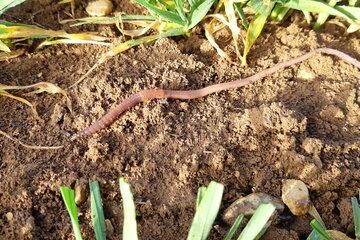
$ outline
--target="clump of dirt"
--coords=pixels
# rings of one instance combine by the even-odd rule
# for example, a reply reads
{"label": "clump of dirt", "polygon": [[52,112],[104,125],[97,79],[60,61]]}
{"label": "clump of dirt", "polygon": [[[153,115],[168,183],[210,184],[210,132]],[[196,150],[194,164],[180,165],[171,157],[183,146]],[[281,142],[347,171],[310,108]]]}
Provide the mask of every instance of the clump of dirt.
{"label": "clump of dirt", "polygon": [[[146,88],[193,89],[216,83],[230,81],[254,74],[260,70],[304,53],[316,47],[327,46],[341,50],[359,59],[360,43],[358,34],[345,35],[339,26],[315,32],[291,22],[285,26],[268,26],[249,55],[249,66],[245,67],[219,59],[214,50],[207,45],[203,35],[195,33],[190,38],[164,39],[148,45],[136,47],[108,61],[83,83],[68,91],[74,107],[73,114],[68,110],[63,96],[42,94],[28,97],[36,106],[41,120],[35,120],[28,108],[10,99],[0,98],[0,129],[25,142],[44,145],[66,145],[61,151],[35,151],[26,149],[0,137],[0,237],[10,239],[69,239],[71,235],[70,221],[60,196],[59,187],[63,184],[74,188],[76,183],[97,179],[100,183],[106,217],[115,229],[108,239],[121,239],[122,208],[117,178],[124,175],[130,183],[137,203],[139,233],[142,238],[153,239],[185,238],[193,217],[197,188],[213,179],[226,185],[222,211],[239,197],[254,192],[262,192],[281,197],[281,183],[283,179],[292,178],[303,180],[309,187],[311,198],[328,227],[353,235],[350,200],[360,185],[360,148],[359,85],[360,73],[358,69],[334,57],[319,54],[307,61],[279,72],[264,80],[242,88],[216,94],[192,101],[162,100],[148,102],[131,109],[110,127],[93,136],[69,144],[70,134],[87,127],[123,99],[133,93]],[[47,80],[66,89],[91,67],[106,48],[97,46],[71,45],[50,47],[1,64],[0,75],[2,84],[23,85]],[[33,0],[15,8],[7,14],[13,18],[21,18],[30,23],[31,19],[43,25],[58,28],[57,13],[65,17],[64,10],[69,11],[68,6]],[[263,239],[303,239],[310,233],[309,216],[295,217],[286,213],[279,221],[271,226]],[[81,227],[85,239],[94,239],[88,199],[79,206]],[[222,238],[230,227],[219,219],[212,233],[212,239]],[[137,12],[138,8],[123,1],[114,1],[116,10]],[[87,28],[116,36],[114,28],[107,26],[92,26]],[[83,15],[84,1],[77,9],[78,16]],[[41,9],[41,18],[34,14]],[[226,51],[232,51],[230,44]]]}

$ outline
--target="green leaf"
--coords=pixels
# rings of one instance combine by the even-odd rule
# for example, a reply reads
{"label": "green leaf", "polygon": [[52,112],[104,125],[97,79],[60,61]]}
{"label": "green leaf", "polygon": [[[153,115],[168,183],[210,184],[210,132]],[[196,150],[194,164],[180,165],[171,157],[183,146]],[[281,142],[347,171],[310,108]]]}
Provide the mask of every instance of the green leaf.
{"label": "green leaf", "polygon": [[182,26],[186,26],[186,22],[183,21],[179,15],[166,11],[162,10],[151,4],[145,0],[133,0],[136,2],[142,5],[143,6],[151,12],[152,12],[166,20],[170,22],[178,24]]}
{"label": "green leaf", "polygon": [[200,203],[197,209],[188,235],[187,240],[206,240],[212,228],[212,226],[218,213],[220,206],[224,187],[222,184],[212,181],[207,188],[201,199]]}
{"label": "green leaf", "polygon": [[308,236],[306,240],[322,240],[319,234],[314,230],[312,230],[312,231],[309,236]]}
{"label": "green leaf", "polygon": [[197,25],[206,15],[209,11],[213,4],[214,4],[215,0],[204,0],[198,5],[194,5],[191,9],[190,14],[188,18],[189,19],[189,23],[187,27],[189,29],[191,29]]}
{"label": "green leaf", "polygon": [[11,8],[26,1],[27,0],[1,0],[0,3],[0,15],[1,15],[6,11]]}
{"label": "green leaf", "polygon": [[315,219],[313,219],[310,223],[310,224],[312,227],[323,240],[331,240],[331,238],[328,233],[327,233],[325,228],[323,227],[321,223],[320,223]]}
{"label": "green leaf", "polygon": [[181,18],[186,24],[187,26],[188,24],[188,20],[185,13],[184,8],[184,4],[183,0],[173,0],[175,1],[176,9],[178,13]]}
{"label": "green leaf", "polygon": [[271,12],[273,8],[275,3],[273,2],[268,4],[263,4],[261,9],[251,22],[247,31],[246,36],[244,52],[243,54],[242,61],[243,64],[246,64],[247,58],[248,52],[249,54],[250,49],[257,39],[262,31],[267,19]]}
{"label": "green leaf", "polygon": [[258,207],[246,226],[241,233],[238,239],[239,240],[250,240],[259,239],[261,236],[265,231],[269,225],[268,221],[275,211],[275,209],[276,209],[274,205],[269,203],[270,204],[262,204]]}
{"label": "green leaf", "polygon": [[198,208],[200,204],[202,199],[203,199],[205,192],[206,194],[206,190],[207,188],[203,186],[198,189],[198,190],[196,202],[196,209]]}
{"label": "green leaf", "polygon": [[356,239],[360,239],[360,209],[358,201],[356,197],[352,197],[351,200],[352,207],[353,213],[354,223],[355,229],[355,233]]}
{"label": "green leaf", "polygon": [[136,240],[138,239],[137,232],[136,213],[135,206],[132,193],[130,189],[130,184],[126,183],[124,178],[122,176],[119,180],[120,190],[123,201],[124,220],[123,229],[123,240]]}
{"label": "green leaf", "polygon": [[244,217],[243,213],[242,215],[241,213],[236,219],[226,236],[225,239],[226,240],[231,240],[238,229]]}
{"label": "green leaf", "polygon": [[93,227],[94,229],[96,240],[106,240],[106,232],[105,219],[103,209],[102,201],[100,191],[99,184],[97,181],[89,182],[90,190],[91,214]]}
{"label": "green leaf", "polygon": [[[324,13],[320,13],[318,16],[317,20],[313,27],[315,29],[313,30],[318,30],[325,22],[328,19],[329,15],[330,14]],[[328,0],[328,2],[329,6],[333,7],[341,0]]]}
{"label": "green leaf", "polygon": [[73,189],[66,187],[60,187],[60,191],[64,202],[66,206],[68,212],[70,216],[72,226],[75,237],[76,240],[82,240],[82,239],[79,222],[78,221],[78,213],[75,201],[75,194]]}
{"label": "green leaf", "polygon": [[246,17],[241,4],[239,3],[235,3],[235,8],[237,12],[238,13],[242,23],[243,27],[247,30],[249,26],[249,23]]}

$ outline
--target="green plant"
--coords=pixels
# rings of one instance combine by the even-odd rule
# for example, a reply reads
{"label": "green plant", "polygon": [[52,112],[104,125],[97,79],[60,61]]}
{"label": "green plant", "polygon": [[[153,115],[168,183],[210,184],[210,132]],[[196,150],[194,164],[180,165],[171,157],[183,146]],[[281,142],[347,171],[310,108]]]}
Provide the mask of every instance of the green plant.
{"label": "green plant", "polygon": [[[219,210],[224,188],[222,184],[212,181],[208,187],[200,187],[198,191],[196,203],[196,211],[187,238],[189,240],[205,240],[209,235]],[[119,180],[120,191],[123,201],[124,218],[123,231],[123,239],[128,240],[134,240],[138,239],[135,206],[132,193],[129,185],[122,176]],[[257,209],[254,214],[237,239],[238,240],[252,240],[260,238],[270,224],[270,219],[275,211],[275,207],[271,204],[262,204]],[[90,185],[91,213],[94,231],[97,240],[102,240],[106,239],[105,221],[100,193],[99,185],[97,181],[92,181]],[[76,204],[73,190],[67,187],[60,187],[63,199],[70,215],[74,233],[77,240],[81,239],[80,227],[78,221]],[[225,237],[225,240],[231,240],[237,231],[244,217],[240,214]]]}
{"label": "green plant", "polygon": [[62,187],[61,186],[60,191],[70,217],[73,230],[76,240],[82,240],[81,232],[80,231],[80,227],[78,219],[78,213],[75,201],[75,191],[67,187]]}
{"label": "green plant", "polygon": [[[326,227],[321,218],[319,214],[317,217],[310,222],[310,224],[313,229],[313,230],[308,237],[307,240],[332,240],[332,238],[329,233],[329,232],[326,228]],[[356,239],[360,239],[360,208],[358,200],[355,196],[351,198],[351,202],[353,213],[354,224],[355,230],[355,235]],[[359,191],[359,198],[360,196],[360,189]]]}

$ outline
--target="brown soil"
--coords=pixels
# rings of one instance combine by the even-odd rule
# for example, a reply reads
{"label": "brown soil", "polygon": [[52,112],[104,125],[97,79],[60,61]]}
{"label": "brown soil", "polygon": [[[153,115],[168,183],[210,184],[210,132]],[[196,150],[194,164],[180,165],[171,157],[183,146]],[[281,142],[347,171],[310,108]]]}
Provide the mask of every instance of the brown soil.
{"label": "brown soil", "polygon": [[[342,28],[329,24],[321,32],[315,32],[296,23],[267,27],[249,56],[249,66],[245,67],[220,60],[201,34],[193,34],[190,38],[165,39],[152,44],[135,48],[110,60],[85,82],[69,92],[74,109],[73,114],[67,109],[65,99],[59,95],[42,94],[28,97],[36,106],[41,120],[35,120],[29,108],[8,98],[0,98],[0,129],[25,142],[43,145],[66,145],[65,149],[58,151],[36,151],[26,149],[0,136],[0,239],[72,239],[70,222],[59,192],[60,185],[74,186],[95,179],[100,182],[106,216],[115,228],[109,239],[121,239],[122,210],[117,178],[124,175],[130,183],[137,202],[139,232],[142,239],[185,239],[193,216],[197,188],[214,180],[225,184],[225,192],[221,212],[239,197],[254,192],[262,192],[281,197],[281,180],[289,178],[301,179],[309,186],[312,200],[329,228],[334,228],[353,236],[350,197],[355,195],[360,183],[360,111],[359,70],[340,60],[326,55],[318,55],[305,62],[277,73],[262,81],[240,89],[224,92],[193,101],[159,100],[140,105],[129,111],[106,130],[85,139],[69,144],[69,135],[88,126],[121,100],[139,90],[152,87],[175,89],[193,89],[211,84],[238,79],[321,46],[336,48],[360,59],[360,47],[359,34],[345,35]],[[45,81],[54,82],[65,89],[84,74],[106,48],[100,46],[73,46],[50,47],[1,64],[0,73],[1,84],[22,85]],[[63,18],[70,7],[42,0],[32,0],[8,12],[6,17],[57,29],[62,28],[57,22],[57,13]],[[296,217],[286,213],[271,227],[263,239],[304,239],[310,233],[309,216]],[[84,239],[93,239],[88,200],[80,206],[80,219]],[[229,228],[219,217],[212,232],[212,239],[221,239]],[[97,30],[112,37],[119,34],[113,26],[90,26],[85,30]],[[136,12],[137,8],[124,1],[116,1],[117,11]],[[84,1],[76,10],[77,17],[84,16]],[[14,220],[9,221],[6,216],[11,211]],[[233,52],[230,44],[225,50]]]}

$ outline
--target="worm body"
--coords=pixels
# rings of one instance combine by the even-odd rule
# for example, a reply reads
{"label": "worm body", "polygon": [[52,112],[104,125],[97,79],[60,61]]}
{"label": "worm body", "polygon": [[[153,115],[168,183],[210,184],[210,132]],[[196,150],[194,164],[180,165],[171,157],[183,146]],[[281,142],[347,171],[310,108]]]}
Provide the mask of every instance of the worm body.
{"label": "worm body", "polygon": [[143,90],[130,96],[89,127],[75,134],[71,137],[71,141],[81,137],[88,136],[109,126],[122,114],[131,108],[142,102],[149,101],[153,99],[167,98],[188,100],[203,97],[213,93],[241,87],[252,83],[270,75],[278,71],[308,59],[317,53],[323,53],[336,56],[360,69],[360,61],[340,51],[329,48],[317,48],[301,56],[289,60],[275,65],[256,74],[249,77],[233,81],[211,85],[197,90],[175,90],[151,89]]}

